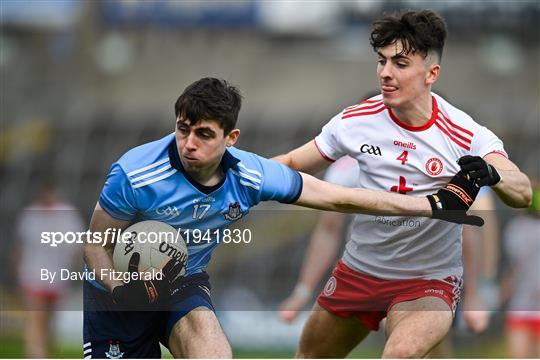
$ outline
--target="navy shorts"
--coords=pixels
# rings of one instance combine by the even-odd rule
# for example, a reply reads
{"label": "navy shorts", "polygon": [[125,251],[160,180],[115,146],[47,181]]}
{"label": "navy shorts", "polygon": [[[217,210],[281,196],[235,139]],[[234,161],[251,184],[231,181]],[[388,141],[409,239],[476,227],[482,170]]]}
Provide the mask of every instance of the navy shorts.
{"label": "navy shorts", "polygon": [[214,311],[210,295],[210,289],[209,276],[204,272],[188,276],[181,279],[174,285],[171,300],[170,311],[121,311],[117,305],[113,303],[110,293],[100,289],[85,281],[84,286],[83,354],[84,358],[161,358],[160,342],[167,346],[170,333],[175,323],[192,310],[202,306]]}

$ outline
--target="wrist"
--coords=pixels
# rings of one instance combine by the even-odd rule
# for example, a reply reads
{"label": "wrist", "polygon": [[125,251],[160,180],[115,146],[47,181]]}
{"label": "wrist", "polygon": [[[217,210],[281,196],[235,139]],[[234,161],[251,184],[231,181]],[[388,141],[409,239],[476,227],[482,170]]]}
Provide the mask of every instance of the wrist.
{"label": "wrist", "polygon": [[430,194],[432,195],[428,195],[427,198],[430,204],[432,212],[432,216],[435,211],[439,211],[443,210],[443,206],[442,202],[440,198],[437,194]]}
{"label": "wrist", "polygon": [[107,286],[105,286],[109,291],[111,293],[113,292],[115,288],[119,287],[124,285],[124,283],[115,281],[115,282],[110,283],[108,284],[104,284]]}
{"label": "wrist", "polygon": [[293,296],[303,299],[308,299],[311,297],[313,290],[311,287],[303,283],[298,283],[295,287],[293,291]]}
{"label": "wrist", "polygon": [[491,184],[491,187],[496,187],[501,183],[502,179],[502,177],[498,171],[493,165],[489,164],[488,165],[488,171],[490,175],[493,180],[493,184]]}

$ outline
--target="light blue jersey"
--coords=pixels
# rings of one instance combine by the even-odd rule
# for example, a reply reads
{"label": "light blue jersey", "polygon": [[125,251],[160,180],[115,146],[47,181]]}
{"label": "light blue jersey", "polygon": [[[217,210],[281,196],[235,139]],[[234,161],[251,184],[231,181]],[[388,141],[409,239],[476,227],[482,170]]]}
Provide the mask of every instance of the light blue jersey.
{"label": "light blue jersey", "polygon": [[188,254],[187,275],[200,272],[207,266],[213,251],[219,243],[215,230],[224,229],[247,214],[250,208],[262,201],[274,200],[284,203],[294,203],[299,197],[302,190],[302,178],[299,173],[277,162],[263,158],[255,154],[231,147],[226,150],[221,163],[225,175],[220,183],[211,187],[202,186],[189,177],[181,165],[174,134],[170,134],[162,139],[133,148],[112,165],[99,199],[100,205],[108,214],[117,219],[130,221],[155,220],[167,223],[178,229],[207,231],[212,239],[198,242],[187,241]]}

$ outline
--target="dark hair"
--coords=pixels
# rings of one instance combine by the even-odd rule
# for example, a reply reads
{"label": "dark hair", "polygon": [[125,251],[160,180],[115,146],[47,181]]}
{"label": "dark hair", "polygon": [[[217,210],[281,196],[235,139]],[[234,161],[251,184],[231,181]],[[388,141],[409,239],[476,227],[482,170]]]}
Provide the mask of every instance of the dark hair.
{"label": "dark hair", "polygon": [[435,12],[430,10],[422,10],[420,11],[410,11],[398,14],[389,15],[373,22],[373,29],[370,36],[370,43],[375,51],[379,49],[395,43],[398,40],[402,42],[403,46],[402,54],[414,53],[420,53],[425,59],[430,51],[435,51],[438,56],[439,62],[442,57],[443,48],[447,34],[446,24],[443,18]]}
{"label": "dark hair", "polygon": [[215,78],[203,78],[188,86],[175,102],[175,113],[176,117],[181,115],[193,125],[202,120],[216,120],[226,135],[235,128],[238,116],[241,106],[242,97],[239,90],[224,80]]}

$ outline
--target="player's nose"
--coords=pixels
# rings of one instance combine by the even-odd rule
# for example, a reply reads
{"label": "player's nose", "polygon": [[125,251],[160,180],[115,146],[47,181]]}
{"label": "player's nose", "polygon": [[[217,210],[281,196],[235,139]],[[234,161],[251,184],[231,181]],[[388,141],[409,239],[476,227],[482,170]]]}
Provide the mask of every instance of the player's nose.
{"label": "player's nose", "polygon": [[185,146],[187,149],[192,151],[197,149],[197,141],[193,133],[191,133],[187,136]]}
{"label": "player's nose", "polygon": [[392,74],[390,64],[389,62],[385,63],[387,64],[381,65],[380,69],[379,76],[381,79],[388,78],[392,78]]}

